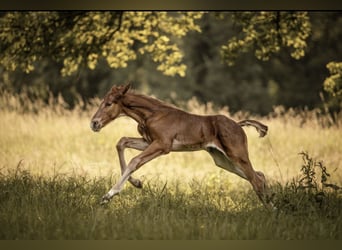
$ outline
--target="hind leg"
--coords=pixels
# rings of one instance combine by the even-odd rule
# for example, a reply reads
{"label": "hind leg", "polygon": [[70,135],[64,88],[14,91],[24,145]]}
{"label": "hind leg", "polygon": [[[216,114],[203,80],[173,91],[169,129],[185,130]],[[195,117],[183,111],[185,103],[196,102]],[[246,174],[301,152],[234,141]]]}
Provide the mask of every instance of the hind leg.
{"label": "hind leg", "polygon": [[256,171],[254,170],[250,161],[247,155],[244,155],[233,159],[234,164],[235,162],[235,166],[241,173],[242,171],[244,175],[246,180],[249,181],[253,188],[253,189],[262,203],[267,207],[270,207],[271,205],[267,195],[267,188],[265,175],[260,171]]}
{"label": "hind leg", "polygon": [[269,200],[267,196],[267,191],[265,175],[261,172],[254,170],[251,163],[249,159],[247,137],[241,126],[233,122],[228,119],[221,118],[221,122],[218,125],[218,135],[217,139],[216,144],[225,157],[229,159],[228,161],[222,161],[222,167],[228,170],[237,174],[243,178],[250,182],[254,190],[261,201],[266,207],[270,206]]}
{"label": "hind leg", "polygon": [[229,156],[217,145],[213,145],[209,147],[208,146],[207,150],[210,154],[214,160],[216,165],[230,172],[234,173],[250,182],[252,186],[258,197],[265,206],[269,208],[273,206],[268,200],[267,193],[266,181],[265,177],[263,173],[259,171],[254,171],[254,170],[246,154],[243,154],[239,156],[232,156],[234,155]]}
{"label": "hind leg", "polygon": [[245,174],[247,177],[247,179],[251,184],[254,190],[258,197],[265,207],[271,210],[275,208],[270,199],[270,197],[269,193],[265,176],[261,171],[254,171],[254,170],[249,160],[247,161],[240,162],[241,169]]}

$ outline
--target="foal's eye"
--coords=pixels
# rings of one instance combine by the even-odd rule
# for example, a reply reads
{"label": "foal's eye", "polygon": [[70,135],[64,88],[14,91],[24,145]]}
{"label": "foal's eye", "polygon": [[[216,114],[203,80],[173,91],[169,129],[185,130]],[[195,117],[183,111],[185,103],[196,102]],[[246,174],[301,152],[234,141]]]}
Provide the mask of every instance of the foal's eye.
{"label": "foal's eye", "polygon": [[105,107],[108,107],[112,105],[112,103],[105,103]]}

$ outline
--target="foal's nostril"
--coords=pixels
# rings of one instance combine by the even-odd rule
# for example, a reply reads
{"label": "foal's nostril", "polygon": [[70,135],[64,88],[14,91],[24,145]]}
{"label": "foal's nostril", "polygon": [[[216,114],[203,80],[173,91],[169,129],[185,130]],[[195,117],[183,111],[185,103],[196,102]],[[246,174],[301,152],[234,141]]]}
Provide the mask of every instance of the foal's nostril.
{"label": "foal's nostril", "polygon": [[97,131],[99,128],[99,121],[98,121],[94,120],[96,121],[91,121],[90,126],[92,130]]}

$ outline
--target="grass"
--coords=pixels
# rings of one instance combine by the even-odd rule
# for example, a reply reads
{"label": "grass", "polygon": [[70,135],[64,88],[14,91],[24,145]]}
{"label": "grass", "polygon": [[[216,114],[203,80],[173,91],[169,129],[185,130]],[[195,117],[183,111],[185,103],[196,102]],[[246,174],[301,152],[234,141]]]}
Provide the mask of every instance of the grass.
{"label": "grass", "polygon": [[[76,110],[66,111],[61,104],[37,107],[31,103],[23,113],[19,101],[10,96],[3,96],[0,101],[1,106],[0,113],[3,121],[0,135],[0,239],[342,239],[342,214],[341,177],[342,159],[341,152],[342,142],[340,125],[322,127],[321,116],[316,116],[308,111],[304,113],[276,110],[272,117],[260,119],[269,126],[269,133],[265,139],[260,139],[254,129],[246,128],[249,141],[250,157],[255,168],[265,173],[275,194],[273,198],[278,207],[278,211],[270,212],[263,208],[248,183],[240,178],[214,166],[212,159],[205,152],[183,153],[172,153],[150,162],[137,171],[134,176],[143,180],[144,188],[140,190],[127,184],[119,196],[114,197],[110,204],[99,206],[100,199],[117,180],[120,174],[115,145],[121,136],[137,136],[136,125],[132,120],[121,118],[109,125],[99,133],[93,133],[89,127],[89,120],[96,107],[86,111]],[[201,106],[190,102],[190,109],[197,113],[213,113],[211,106]],[[321,177],[325,166],[330,175],[322,182]],[[127,160],[138,152],[127,149]],[[335,183],[336,189],[325,184]],[[236,114],[233,118],[238,119],[240,115]],[[224,109],[217,112],[228,113]]]}
{"label": "grass", "polygon": [[341,238],[341,199],[336,193],[331,193],[324,208],[319,207],[318,203],[304,199],[303,193],[294,194],[283,188],[278,187],[279,195],[300,201],[296,206],[282,206],[278,212],[269,212],[260,207],[253,192],[244,190],[228,189],[223,183],[214,189],[202,182],[193,181],[189,185],[191,189],[183,189],[177,183],[167,184],[156,181],[147,182],[143,190],[137,190],[132,187],[128,187],[107,206],[99,206],[99,198],[107,189],[107,179],[89,180],[77,176],[36,177],[31,176],[28,172],[19,172],[1,178],[1,199],[0,220],[1,226],[0,235],[1,239],[337,239]]}

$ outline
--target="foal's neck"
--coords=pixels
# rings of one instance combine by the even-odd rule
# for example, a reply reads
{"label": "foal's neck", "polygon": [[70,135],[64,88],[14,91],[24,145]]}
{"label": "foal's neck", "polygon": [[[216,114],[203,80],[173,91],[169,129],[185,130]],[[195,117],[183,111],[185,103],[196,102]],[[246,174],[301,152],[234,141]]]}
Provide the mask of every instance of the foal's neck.
{"label": "foal's neck", "polygon": [[144,123],[147,118],[157,110],[157,107],[158,101],[152,98],[145,96],[136,94],[128,93],[127,93],[121,101],[123,110],[124,113],[135,120],[140,124],[140,123]]}

